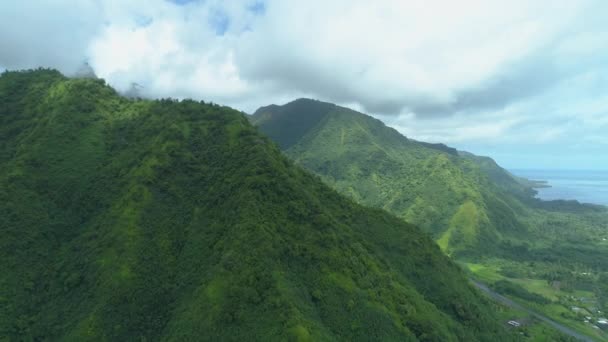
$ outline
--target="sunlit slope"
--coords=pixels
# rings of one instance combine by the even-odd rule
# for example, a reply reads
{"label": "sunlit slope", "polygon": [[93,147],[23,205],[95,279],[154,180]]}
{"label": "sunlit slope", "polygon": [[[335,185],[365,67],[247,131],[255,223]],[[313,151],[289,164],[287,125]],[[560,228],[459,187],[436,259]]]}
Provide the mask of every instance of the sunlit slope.
{"label": "sunlit slope", "polygon": [[[3,266],[0,275],[0,340],[72,340],[76,341],[159,340],[299,340],[365,340],[492,341],[509,339],[495,316],[493,307],[472,288],[461,271],[420,230],[380,210],[365,208],[345,198],[284,157],[275,145],[258,133],[241,114],[229,108],[190,101],[149,101],[124,99],[100,80],[65,78],[53,70],[4,73],[0,79],[0,256]],[[344,135],[349,142],[360,133]],[[443,155],[437,154],[434,162],[442,162]]]}
{"label": "sunlit slope", "polygon": [[[460,152],[440,144],[428,144],[408,139],[376,119],[349,109],[313,100],[300,99],[286,105],[263,107],[253,115],[252,122],[286,149],[285,153],[298,164],[320,175],[322,179],[340,192],[365,205],[382,208],[421,227],[432,234],[447,253],[476,251],[497,246],[504,239],[516,238],[528,228],[520,217],[528,215],[522,202],[530,198],[532,191],[488,158],[483,158]],[[292,134],[292,127],[299,127],[299,134]]]}

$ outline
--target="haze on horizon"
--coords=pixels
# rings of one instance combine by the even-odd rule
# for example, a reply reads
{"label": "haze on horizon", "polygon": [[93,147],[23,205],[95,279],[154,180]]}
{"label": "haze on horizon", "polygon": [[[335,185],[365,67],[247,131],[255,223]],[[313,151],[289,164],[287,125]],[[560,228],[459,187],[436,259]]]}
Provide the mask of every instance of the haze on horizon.
{"label": "haze on horizon", "polygon": [[608,2],[597,0],[557,1],[424,1],[323,1],[249,0],[229,1],[103,0],[1,2],[0,7],[0,70],[45,67],[55,68],[70,76],[87,62],[97,74],[119,90],[127,90],[134,81],[143,86],[143,96],[203,99],[227,105],[249,112],[269,103],[281,104],[302,96],[341,104],[378,117],[407,136],[424,141],[446,143],[457,148],[493,157],[505,168],[608,169],[608,23],[605,19]]}

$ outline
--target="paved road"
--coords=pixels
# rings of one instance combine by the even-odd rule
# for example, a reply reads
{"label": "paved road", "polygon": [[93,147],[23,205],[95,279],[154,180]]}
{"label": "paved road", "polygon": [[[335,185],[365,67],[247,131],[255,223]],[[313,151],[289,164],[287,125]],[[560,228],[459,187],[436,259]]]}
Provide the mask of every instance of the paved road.
{"label": "paved road", "polygon": [[561,332],[582,341],[589,342],[595,342],[596,340],[590,337],[577,332],[561,324],[554,321],[547,317],[529,309],[508,298],[497,293],[492,290],[486,285],[475,280],[471,280],[474,285],[483,292],[493,299],[503,304],[515,309],[524,311],[538,319],[543,321]]}

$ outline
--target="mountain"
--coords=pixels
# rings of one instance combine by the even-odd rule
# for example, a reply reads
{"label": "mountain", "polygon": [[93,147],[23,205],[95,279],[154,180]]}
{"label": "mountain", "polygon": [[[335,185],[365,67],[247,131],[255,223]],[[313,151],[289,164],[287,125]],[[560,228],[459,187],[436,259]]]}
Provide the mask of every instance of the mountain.
{"label": "mountain", "polygon": [[409,139],[376,119],[343,107],[314,100],[300,99],[282,106],[271,106],[260,108],[252,117],[252,121],[260,130],[278,143],[288,156],[298,164],[320,175],[324,181],[340,192],[363,204],[384,209],[423,228],[436,238],[443,249],[449,253],[456,253],[495,247],[504,238],[513,238],[523,229],[518,217],[523,214],[523,209],[517,198],[530,197],[532,190],[522,184],[488,158],[482,158],[460,152],[442,144],[430,144]]}
{"label": "mountain", "polygon": [[[260,108],[250,117],[250,121],[279,145],[287,156],[297,164],[315,173],[328,185],[360,204],[385,210],[420,227],[431,235],[443,251],[457,261],[470,276],[489,285],[496,290],[585,334],[606,341],[608,336],[583,321],[602,320],[602,312],[608,311],[608,292],[605,281],[608,277],[608,230],[608,208],[571,201],[543,201],[536,199],[534,187],[545,184],[516,177],[496,164],[492,159],[457,150],[442,144],[430,144],[409,139],[371,116],[329,103],[306,99],[300,99],[281,106],[274,105]],[[571,310],[580,307],[584,308],[587,317]]]}
{"label": "mountain", "polygon": [[608,208],[571,201],[543,201],[536,199],[534,187],[542,183],[516,177],[500,167],[492,159],[457,150],[442,144],[430,144],[409,139],[371,116],[329,103],[306,99],[300,99],[281,106],[274,105],[260,108],[250,117],[250,121],[277,143],[291,160],[316,174],[328,185],[359,203],[385,210],[420,227],[431,235],[443,251],[459,263],[473,277],[559,321],[565,320],[576,330],[604,341],[608,336],[582,323],[580,315],[571,313],[573,307],[585,307],[588,312],[605,312],[608,308],[608,291],[604,282],[608,277]]}
{"label": "mountain", "polygon": [[[381,210],[362,207],[331,189],[318,178],[290,162],[273,143],[257,132],[244,115],[227,107],[191,101],[126,99],[97,78],[69,79],[50,69],[4,73],[0,79],[0,257],[4,264],[0,277],[0,340],[264,340],[401,340],[447,341],[508,340],[512,338],[497,319],[495,307],[478,294],[468,282],[465,275],[421,230]],[[426,147],[402,139],[396,132],[386,137],[427,151]],[[365,134],[344,134],[342,140],[365,139]],[[433,163],[450,160],[437,150]]]}
{"label": "mountain", "polygon": [[451,255],[475,256],[512,252],[520,247],[529,248],[531,239],[547,240],[546,232],[538,229],[539,226],[549,225],[564,213],[590,213],[606,211],[602,208],[565,201],[543,202],[534,198],[533,182],[516,177],[496,164],[492,159],[457,150],[442,144],[430,144],[409,139],[371,116],[329,103],[307,99],[300,99],[282,106],[273,105],[260,108],[250,118],[251,122],[278,144],[295,163],[317,174],[334,189],[361,204],[384,209],[430,233],[445,252]]}

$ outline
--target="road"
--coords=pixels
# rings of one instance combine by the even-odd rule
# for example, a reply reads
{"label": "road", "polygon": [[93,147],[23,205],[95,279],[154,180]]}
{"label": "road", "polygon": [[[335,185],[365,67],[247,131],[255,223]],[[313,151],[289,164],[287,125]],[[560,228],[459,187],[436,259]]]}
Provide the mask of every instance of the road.
{"label": "road", "polygon": [[510,299],[493,291],[486,285],[477,281],[471,279],[471,282],[479,289],[493,299],[509,307],[519,310],[524,311],[536,318],[548,324],[563,333],[579,340],[587,342],[595,342],[596,340],[590,337],[577,332],[561,324],[554,321],[547,317],[529,309]]}

